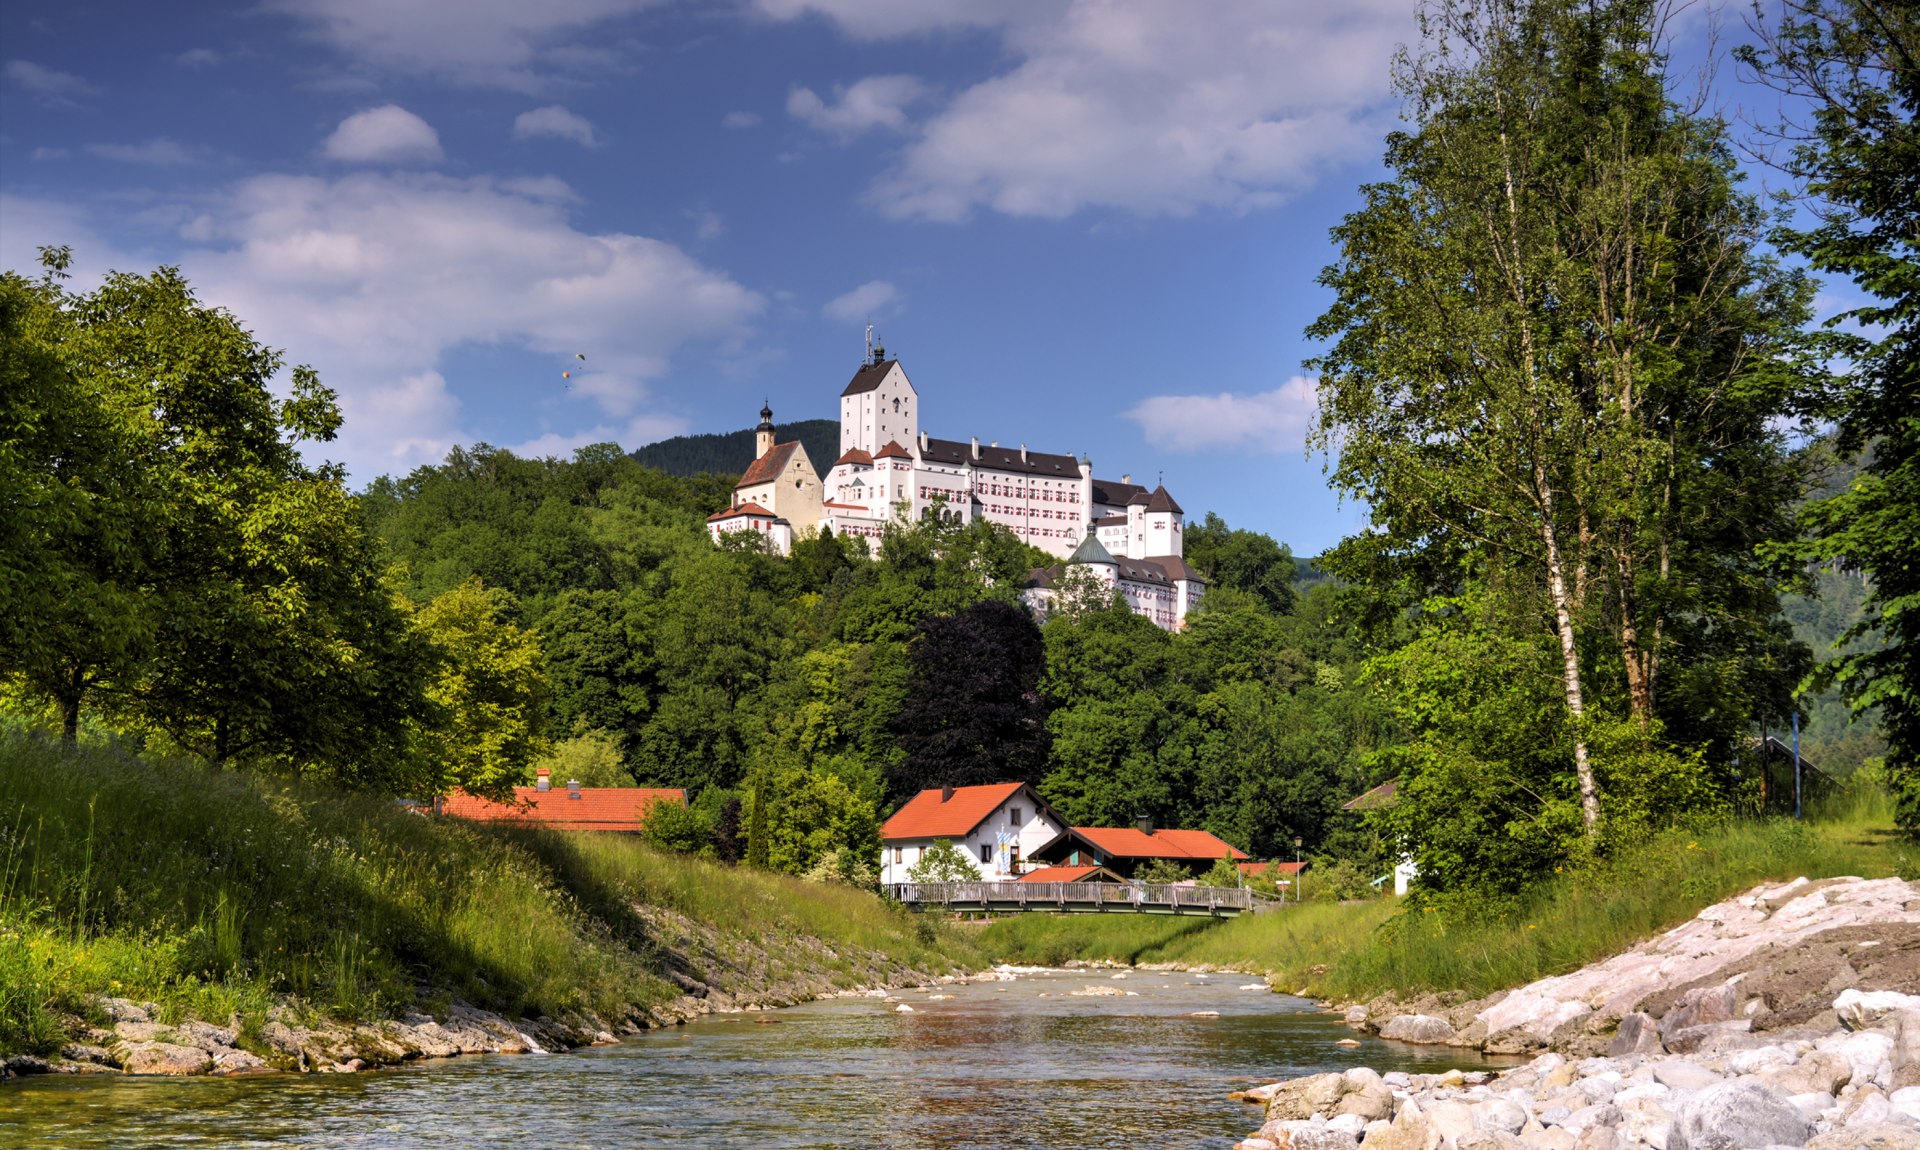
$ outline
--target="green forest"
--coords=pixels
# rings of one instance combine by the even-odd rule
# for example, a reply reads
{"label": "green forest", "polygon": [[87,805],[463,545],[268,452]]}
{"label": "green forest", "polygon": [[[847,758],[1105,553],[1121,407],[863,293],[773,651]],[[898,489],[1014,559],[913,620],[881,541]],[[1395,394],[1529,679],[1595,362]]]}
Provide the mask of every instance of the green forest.
{"label": "green forest", "polygon": [[[1625,856],[1660,831],[1762,813],[1756,738],[1802,720],[1807,755],[1830,775],[1893,790],[1904,829],[1920,830],[1916,763],[1916,331],[1920,310],[1914,172],[1920,77],[1886,63],[1888,38],[1823,9],[1775,29],[1746,66],[1812,101],[1808,130],[1778,158],[1826,208],[1807,230],[1741,180],[1730,125],[1678,101],[1651,4],[1543,2],[1434,10],[1434,48],[1408,53],[1397,74],[1408,122],[1385,141],[1385,173],[1335,230],[1326,312],[1312,323],[1321,408],[1312,439],[1337,490],[1370,508],[1370,525],[1304,568],[1281,540],[1207,516],[1188,524],[1187,557],[1210,587],[1185,629],[1170,634],[1100,596],[1074,595],[1041,624],[1019,602],[1028,571],[1052,560],[991,525],[895,521],[879,542],[815,535],[776,557],[745,541],[709,542],[704,517],[726,505],[748,432],[529,460],[481,443],[355,491],[325,455],[342,422],[335,395],[166,267],[70,288],[67,250],[48,247],[40,275],[0,274],[0,689],[12,727],[396,797],[504,793],[543,766],[587,784],[685,786],[692,803],[648,824],[655,845],[793,874],[870,883],[883,817],[920,787],[1025,779],[1072,823],[1204,827],[1261,859],[1305,853],[1367,879],[1408,850],[1435,896],[1510,896],[1567,866]],[[1840,328],[1814,318],[1820,278],[1847,278],[1878,301]],[[1341,805],[1385,779],[1400,779],[1396,804],[1360,816]]]}

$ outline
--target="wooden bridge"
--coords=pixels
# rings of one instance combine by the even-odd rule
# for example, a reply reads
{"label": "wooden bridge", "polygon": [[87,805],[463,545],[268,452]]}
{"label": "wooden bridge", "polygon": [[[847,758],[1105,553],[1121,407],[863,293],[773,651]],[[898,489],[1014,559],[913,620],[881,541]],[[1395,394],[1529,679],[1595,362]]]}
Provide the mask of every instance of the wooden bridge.
{"label": "wooden bridge", "polygon": [[887,890],[904,905],[917,909],[947,912],[1016,912],[1027,911],[1160,914],[1226,917],[1252,911],[1263,901],[1248,889],[1089,882],[1011,882],[893,883]]}

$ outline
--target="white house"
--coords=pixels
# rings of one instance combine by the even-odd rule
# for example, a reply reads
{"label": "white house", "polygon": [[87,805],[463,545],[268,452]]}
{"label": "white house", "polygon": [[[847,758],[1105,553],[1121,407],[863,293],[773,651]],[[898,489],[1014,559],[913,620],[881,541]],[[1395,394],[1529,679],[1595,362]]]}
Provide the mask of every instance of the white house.
{"label": "white house", "polygon": [[986,881],[1013,881],[1029,866],[1026,862],[1050,846],[1067,831],[1066,823],[1025,783],[1005,783],[992,785],[925,789],[901,807],[882,827],[882,885],[909,882],[908,872],[937,840],[948,840],[971,860]]}
{"label": "white house", "polygon": [[[1163,486],[1150,491],[1125,476],[1118,482],[1095,479],[1090,459],[988,443],[938,439],[920,429],[918,395],[899,362],[874,346],[841,394],[841,456],[819,477],[800,443],[775,444],[770,409],[762,408],[754,460],[736,487],[730,508],[708,519],[712,538],[750,531],[772,552],[787,554],[794,540],[813,530],[859,535],[877,547],[885,524],[901,514],[912,521],[936,512],[963,524],[982,520],[1002,526],[1023,541],[1068,561],[1096,565],[1095,575],[1123,594],[1132,609],[1168,629],[1178,629],[1204,590],[1204,581],[1184,561],[1183,511]],[[1028,603],[1044,614],[1063,566],[1036,570],[1025,591]]]}

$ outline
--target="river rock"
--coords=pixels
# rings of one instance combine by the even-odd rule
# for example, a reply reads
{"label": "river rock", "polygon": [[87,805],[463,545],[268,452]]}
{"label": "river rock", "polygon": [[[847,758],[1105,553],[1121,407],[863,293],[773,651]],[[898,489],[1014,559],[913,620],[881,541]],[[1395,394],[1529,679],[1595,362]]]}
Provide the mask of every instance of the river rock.
{"label": "river rock", "polygon": [[1651,1016],[1643,1012],[1634,1011],[1627,1014],[1621,1018],[1615,1035],[1607,1047],[1607,1055],[1618,1056],[1631,1054],[1660,1053],[1664,1051],[1658,1030],[1658,1022]]}
{"label": "river rock", "polygon": [[1890,1055],[1891,1087],[1898,1088],[1920,1085],[1920,1011],[1898,1011],[1893,1026],[1895,1045]]}
{"label": "river rock", "polygon": [[1659,1063],[1654,1066],[1652,1073],[1655,1082],[1676,1090],[1695,1090],[1704,1089],[1722,1081],[1722,1076],[1690,1061],[1674,1060]]}
{"label": "river rock", "polygon": [[1352,1028],[1365,1029],[1371,1016],[1366,1005],[1356,1004],[1348,1007],[1344,1014],[1345,1024]]}
{"label": "river rock", "polygon": [[1518,1135],[1527,1124],[1530,1116],[1526,1110],[1512,1101],[1505,1099],[1496,1099],[1477,1107],[1475,1122],[1483,1129]]}
{"label": "river rock", "polygon": [[1360,1130],[1334,1126],[1322,1120],[1282,1120],[1269,1122],[1256,1136],[1268,1139],[1280,1150],[1354,1150],[1360,1139]]}
{"label": "river rock", "polygon": [[1896,1036],[1882,1031],[1862,1031],[1830,1036],[1817,1043],[1819,1054],[1806,1056],[1837,1059],[1847,1065],[1851,1081],[1857,1086],[1878,1085],[1884,1088],[1892,1086],[1892,1062],[1896,1048]]}
{"label": "river rock", "polygon": [[1269,1121],[1309,1120],[1316,1114],[1325,1114],[1333,1110],[1347,1091],[1345,1079],[1340,1073],[1324,1073],[1274,1085],[1268,1095],[1267,1117]]}
{"label": "river rock", "polygon": [[1392,1089],[1377,1081],[1358,1090],[1345,1094],[1335,1108],[1335,1114],[1355,1116],[1366,1122],[1382,1119],[1390,1119],[1394,1112],[1395,1097]]}
{"label": "river rock", "polygon": [[197,1047],[154,1041],[139,1041],[124,1044],[115,1051],[125,1071],[130,1074],[179,1076],[205,1073],[213,1067],[213,1059],[206,1051]]}
{"label": "river rock", "polygon": [[1888,1124],[1860,1127],[1851,1127],[1816,1136],[1806,1144],[1806,1150],[1920,1150],[1920,1132],[1908,1127]]}
{"label": "river rock", "polygon": [[1760,1083],[1788,1096],[1810,1093],[1833,1094],[1855,1077],[1854,1066],[1847,1058],[1835,1053],[1815,1050],[1791,1065],[1762,1071],[1755,1076]]}
{"label": "river rock", "polygon": [[1383,1039],[1423,1044],[1445,1044],[1455,1037],[1454,1028],[1446,1019],[1427,1014],[1410,1014],[1395,1017],[1380,1027],[1379,1034]]}
{"label": "river rock", "polygon": [[1746,1081],[1734,1081],[1712,1086],[1679,1103],[1666,1150],[1753,1150],[1773,1146],[1803,1146],[1813,1132],[1811,1125],[1800,1111],[1771,1089]]}
{"label": "river rock", "polygon": [[1920,1011],[1920,997],[1891,991],[1863,991],[1856,989],[1847,989],[1834,1000],[1833,1009],[1843,1025],[1852,1030],[1863,1030],[1879,1024],[1889,1014],[1899,1011]]}

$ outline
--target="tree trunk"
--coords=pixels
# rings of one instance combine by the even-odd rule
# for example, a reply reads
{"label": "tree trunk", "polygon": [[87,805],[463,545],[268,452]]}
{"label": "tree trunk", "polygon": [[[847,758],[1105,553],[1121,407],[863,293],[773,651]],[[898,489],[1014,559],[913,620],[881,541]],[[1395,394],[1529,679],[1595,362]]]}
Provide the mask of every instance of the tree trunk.
{"label": "tree trunk", "polygon": [[62,717],[62,743],[69,748],[77,746],[77,730],[86,683],[84,671],[77,667],[71,673],[67,690],[60,693],[58,700]]}
{"label": "tree trunk", "polygon": [[1572,718],[1575,766],[1580,793],[1584,827],[1588,838],[1596,837],[1599,828],[1600,812],[1597,789],[1583,733],[1584,704],[1579,661],[1567,591],[1563,559],[1554,520],[1552,491],[1540,466],[1536,462],[1535,473],[1542,509],[1542,537],[1546,549],[1550,592],[1554,603],[1556,626],[1563,658],[1563,683],[1567,705]]}
{"label": "tree trunk", "polygon": [[1633,593],[1633,568],[1623,545],[1617,559],[1619,579],[1619,603],[1621,615],[1619,638],[1626,674],[1632,717],[1643,726],[1653,720],[1654,695],[1650,651],[1641,644],[1637,628],[1637,606]]}

